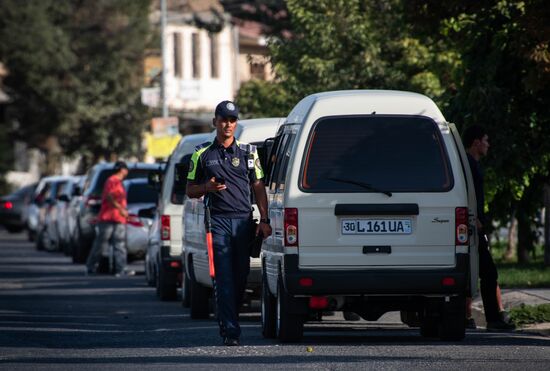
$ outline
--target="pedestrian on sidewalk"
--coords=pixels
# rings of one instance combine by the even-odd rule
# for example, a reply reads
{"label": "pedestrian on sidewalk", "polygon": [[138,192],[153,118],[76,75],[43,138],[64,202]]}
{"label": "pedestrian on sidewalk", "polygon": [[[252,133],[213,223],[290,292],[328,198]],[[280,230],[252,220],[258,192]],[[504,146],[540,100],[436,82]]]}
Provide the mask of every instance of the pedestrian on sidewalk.
{"label": "pedestrian on sidewalk", "polygon": [[[230,346],[238,345],[241,332],[238,320],[240,308],[246,286],[247,277],[250,269],[250,244],[255,235],[267,238],[272,232],[267,212],[267,198],[263,181],[263,173],[255,146],[238,142],[234,136],[238,118],[238,108],[233,102],[223,101],[217,105],[213,121],[216,131],[216,138],[211,142],[198,146],[191,158],[188,176],[187,195],[192,198],[205,197],[210,208],[214,271],[213,281],[220,332],[224,344]],[[254,192],[261,219],[258,225],[252,220],[251,187]]]}
{"label": "pedestrian on sidewalk", "polygon": [[122,182],[128,175],[128,168],[125,162],[121,161],[117,161],[114,166],[115,173],[107,179],[104,186],[101,199],[101,208],[97,218],[96,233],[93,245],[88,257],[86,264],[88,274],[92,274],[96,273],[99,262],[103,253],[109,250],[109,244],[113,247],[114,255],[115,276],[126,274],[127,255],[126,242],[126,224],[128,215],[127,206],[127,196],[124,188]]}
{"label": "pedestrian on sidewalk", "polygon": [[[498,274],[497,269],[490,252],[487,238],[484,227],[487,223],[484,212],[484,174],[480,164],[480,159],[486,155],[490,146],[488,136],[484,128],[478,125],[473,125],[466,129],[463,136],[463,141],[466,148],[467,155],[473,178],[477,202],[477,215],[476,226],[478,234],[478,241],[480,289],[483,303],[488,330],[510,330],[515,328],[514,324],[510,322],[508,317],[502,306],[500,291],[498,284]],[[467,327],[471,328],[475,328],[475,323],[471,317],[471,309],[472,299],[468,297],[466,312],[468,318],[466,318]]]}

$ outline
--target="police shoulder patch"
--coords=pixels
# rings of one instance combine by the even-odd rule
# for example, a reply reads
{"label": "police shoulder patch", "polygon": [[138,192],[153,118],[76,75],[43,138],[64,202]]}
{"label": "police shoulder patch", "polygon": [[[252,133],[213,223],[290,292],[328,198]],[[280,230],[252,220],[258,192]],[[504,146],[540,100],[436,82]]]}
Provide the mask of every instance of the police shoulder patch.
{"label": "police shoulder patch", "polygon": [[211,142],[206,142],[204,143],[203,143],[195,147],[195,151],[197,151],[203,148],[207,147],[211,145]]}

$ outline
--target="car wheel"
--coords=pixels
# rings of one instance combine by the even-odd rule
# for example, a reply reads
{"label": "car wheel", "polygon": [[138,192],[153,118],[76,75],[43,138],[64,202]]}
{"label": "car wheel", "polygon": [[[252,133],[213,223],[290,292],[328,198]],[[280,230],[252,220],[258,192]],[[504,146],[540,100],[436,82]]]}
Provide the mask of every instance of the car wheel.
{"label": "car wheel", "polygon": [[304,322],[301,316],[290,312],[292,297],[286,293],[280,277],[278,283],[278,288],[276,304],[276,333],[279,340],[283,342],[297,342],[301,340],[303,336],[303,330]]}
{"label": "car wheel", "polygon": [[208,289],[196,281],[193,275],[191,275],[190,280],[190,317],[193,319],[209,319],[209,303],[210,293]]}
{"label": "car wheel", "polygon": [[36,245],[36,249],[40,251],[45,250],[44,237],[45,230],[42,230],[37,233],[35,244]]}
{"label": "car wheel", "polygon": [[185,269],[183,269],[182,276],[182,285],[181,283],[182,290],[182,305],[185,309],[190,307],[191,299],[190,290],[191,292],[190,285],[190,280],[186,273]]}
{"label": "car wheel", "polygon": [[18,233],[22,231],[23,229],[22,227],[6,226],[7,231],[10,233]]}
{"label": "car wheel", "polygon": [[166,272],[162,264],[159,264],[158,271],[156,286],[157,286],[157,293],[160,300],[165,301],[172,301],[177,299],[177,287],[176,280],[173,273]]}
{"label": "car wheel", "polygon": [[76,230],[77,236],[76,243],[73,248],[73,263],[81,264],[86,262],[88,256],[88,252],[85,247],[89,244],[82,238],[82,234],[79,228],[81,228],[77,226],[77,232]]}
{"label": "car wheel", "polygon": [[262,333],[265,338],[275,338],[276,336],[277,305],[275,298],[269,291],[268,284],[265,273],[264,272],[262,279],[261,304],[261,315]]}
{"label": "car wheel", "polygon": [[145,261],[144,259],[144,264],[145,278],[147,285],[153,287],[155,286],[155,281],[154,274],[150,271],[152,270],[151,263],[148,257],[146,257]]}

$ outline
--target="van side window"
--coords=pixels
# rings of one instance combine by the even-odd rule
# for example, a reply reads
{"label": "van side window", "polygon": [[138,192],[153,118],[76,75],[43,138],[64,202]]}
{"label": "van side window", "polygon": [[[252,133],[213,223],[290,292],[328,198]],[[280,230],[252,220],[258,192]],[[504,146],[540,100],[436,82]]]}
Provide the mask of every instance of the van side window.
{"label": "van side window", "polygon": [[277,137],[275,142],[274,151],[273,150],[274,155],[271,160],[273,163],[273,169],[270,178],[270,183],[269,187],[270,191],[276,191],[277,187],[277,183],[279,178],[279,174],[281,167],[284,151],[289,135],[285,133],[281,137]]}
{"label": "van side window", "polygon": [[279,162],[281,163],[280,167],[276,181],[276,189],[279,191],[284,191],[285,187],[286,175],[292,148],[296,136],[295,132],[291,134],[288,134],[288,138],[282,150],[281,154],[279,158]]}

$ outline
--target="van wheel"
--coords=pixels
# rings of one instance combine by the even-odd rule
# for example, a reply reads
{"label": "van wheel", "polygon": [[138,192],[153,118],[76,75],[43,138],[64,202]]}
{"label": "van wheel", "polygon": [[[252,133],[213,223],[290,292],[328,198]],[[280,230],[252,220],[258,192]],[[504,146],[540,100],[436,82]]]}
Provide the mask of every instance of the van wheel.
{"label": "van wheel", "polygon": [[185,309],[190,307],[191,299],[190,290],[191,292],[190,283],[190,279],[187,275],[185,271],[185,269],[183,269],[182,280],[182,285],[181,283],[182,291],[182,305]]}
{"label": "van wheel", "polygon": [[280,278],[279,277],[276,305],[276,333],[279,340],[283,342],[297,342],[301,340],[303,336],[303,330],[304,322],[300,316],[290,312],[291,307],[292,297],[288,294],[286,292]]}
{"label": "van wheel", "polygon": [[465,296],[452,297],[449,303],[445,303],[442,307],[441,320],[439,324],[439,336],[441,340],[452,341],[459,341],[464,339],[465,335]]}
{"label": "van wheel", "polygon": [[400,311],[400,315],[401,321],[409,327],[419,327],[421,326],[421,322],[419,318],[418,312],[410,311]]}
{"label": "van wheel", "polygon": [[175,280],[172,276],[175,276],[165,270],[162,264],[159,264],[158,268],[158,273],[156,282],[157,292],[158,296],[161,301],[172,301],[177,299],[177,286]]}
{"label": "van wheel", "polygon": [[277,305],[277,303],[274,297],[269,290],[266,275],[264,272],[262,279],[261,304],[261,315],[262,333],[265,338],[275,338],[276,336]]}
{"label": "van wheel", "polygon": [[209,319],[209,290],[197,282],[194,277],[190,277],[190,317],[193,319]]}
{"label": "van wheel", "polygon": [[437,337],[438,335],[438,330],[439,322],[437,318],[432,316],[428,316],[423,318],[420,325],[420,333],[422,337],[431,338]]}

